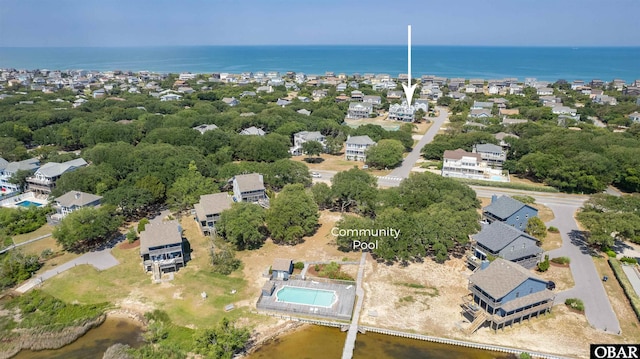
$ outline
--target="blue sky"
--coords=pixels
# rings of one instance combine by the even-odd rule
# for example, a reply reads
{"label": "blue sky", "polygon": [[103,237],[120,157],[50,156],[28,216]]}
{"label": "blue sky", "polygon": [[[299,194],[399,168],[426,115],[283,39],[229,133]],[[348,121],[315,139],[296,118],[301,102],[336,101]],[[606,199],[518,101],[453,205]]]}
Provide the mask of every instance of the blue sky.
{"label": "blue sky", "polygon": [[406,44],[406,25],[413,24],[413,45],[560,46],[640,46],[640,0],[467,0],[429,1],[383,0],[185,0],[0,0],[0,46],[152,46],[185,45],[360,44]]}

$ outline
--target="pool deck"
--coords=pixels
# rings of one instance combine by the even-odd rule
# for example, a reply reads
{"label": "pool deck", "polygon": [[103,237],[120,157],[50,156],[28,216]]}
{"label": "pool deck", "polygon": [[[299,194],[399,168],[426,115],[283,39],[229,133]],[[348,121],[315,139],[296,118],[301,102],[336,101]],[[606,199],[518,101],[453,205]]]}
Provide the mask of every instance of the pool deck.
{"label": "pool deck", "polygon": [[[283,281],[279,280],[275,281],[276,287],[272,295],[270,296],[261,295],[256,305],[258,309],[267,310],[271,310],[302,315],[337,319],[340,320],[350,320],[354,307],[356,291],[356,285],[343,283],[310,280],[293,280]],[[277,301],[277,292],[285,286],[332,291],[335,291],[338,301],[329,307],[316,306]]]}

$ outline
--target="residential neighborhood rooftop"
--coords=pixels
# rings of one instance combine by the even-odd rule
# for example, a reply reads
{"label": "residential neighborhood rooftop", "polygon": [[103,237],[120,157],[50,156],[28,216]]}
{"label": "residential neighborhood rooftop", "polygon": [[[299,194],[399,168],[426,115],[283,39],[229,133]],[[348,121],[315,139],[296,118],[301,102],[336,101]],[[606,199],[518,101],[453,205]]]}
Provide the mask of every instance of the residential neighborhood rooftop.
{"label": "residential neighborhood rooftop", "polygon": [[493,215],[498,218],[505,219],[527,205],[517,200],[505,195],[502,196],[497,198],[492,199],[492,202],[488,206],[484,207],[484,211],[489,213]]}
{"label": "residential neighborhood rooftop", "polygon": [[145,230],[140,233],[140,251],[141,255],[147,254],[151,248],[175,244],[182,242],[182,237],[181,228],[177,220],[172,220],[168,221],[146,223]]}
{"label": "residential neighborhood rooftop", "polygon": [[65,207],[82,207],[87,205],[98,200],[102,199],[102,196],[92,194],[74,190],[66,193],[55,199],[56,202]]}

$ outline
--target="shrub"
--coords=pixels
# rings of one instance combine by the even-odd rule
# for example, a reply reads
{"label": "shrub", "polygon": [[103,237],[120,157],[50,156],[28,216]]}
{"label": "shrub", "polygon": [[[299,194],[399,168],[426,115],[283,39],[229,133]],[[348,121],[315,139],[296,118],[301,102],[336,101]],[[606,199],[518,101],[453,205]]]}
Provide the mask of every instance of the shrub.
{"label": "shrub", "polygon": [[127,231],[126,237],[129,243],[133,243],[138,237],[136,230],[132,227],[131,227],[128,232]]}
{"label": "shrub", "polygon": [[581,299],[575,298],[569,298],[565,300],[565,305],[575,310],[582,312],[584,312],[584,304]]}
{"label": "shrub", "polygon": [[525,204],[534,204],[535,202],[535,198],[527,195],[513,195],[512,198],[517,200]]}
{"label": "shrub", "polygon": [[558,263],[556,264],[566,265],[570,264],[570,258],[566,257],[557,257],[552,259],[551,258],[551,262]]}
{"label": "shrub", "polygon": [[638,262],[636,258],[624,256],[620,260],[621,262],[631,264],[638,264]]}
{"label": "shrub", "polygon": [[138,233],[144,232],[146,224],[150,223],[148,222],[150,221],[146,218],[144,218],[139,221],[137,228]]}
{"label": "shrub", "polygon": [[548,229],[548,231],[554,233],[558,233],[559,231],[559,229],[557,227],[553,226],[549,226]]}
{"label": "shrub", "polygon": [[610,250],[605,251],[605,252],[608,256],[608,257],[612,258],[616,258],[617,254],[612,250],[608,249]]}
{"label": "shrub", "polygon": [[547,255],[545,255],[545,260],[541,262],[538,263],[538,270],[541,272],[546,272],[549,268],[550,265],[549,260],[549,256]]}
{"label": "shrub", "polygon": [[530,354],[526,352],[522,352],[521,354],[520,352],[519,359],[531,359],[531,355]]}
{"label": "shrub", "polygon": [[302,270],[304,267],[304,263],[299,261],[300,262],[295,262],[294,264],[294,268],[297,269]]}
{"label": "shrub", "polygon": [[45,260],[49,258],[53,255],[53,251],[49,248],[45,248],[41,253],[40,258],[45,259]]}
{"label": "shrub", "polygon": [[637,317],[640,321],[640,297],[635,291],[631,283],[621,267],[621,263],[617,259],[611,258],[608,261],[613,271],[615,276],[620,284],[633,309]]}

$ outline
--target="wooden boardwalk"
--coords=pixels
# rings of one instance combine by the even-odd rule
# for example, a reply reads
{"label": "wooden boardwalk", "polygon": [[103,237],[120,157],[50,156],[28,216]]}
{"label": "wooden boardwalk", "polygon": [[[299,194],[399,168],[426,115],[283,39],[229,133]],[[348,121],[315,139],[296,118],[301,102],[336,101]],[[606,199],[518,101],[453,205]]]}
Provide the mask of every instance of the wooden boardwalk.
{"label": "wooden boardwalk", "polygon": [[356,290],[357,300],[352,319],[347,335],[347,336],[343,350],[342,359],[351,359],[353,356],[358,329],[359,318],[363,303],[364,291],[362,287],[362,283],[367,252],[363,252],[361,256],[356,283]]}

